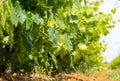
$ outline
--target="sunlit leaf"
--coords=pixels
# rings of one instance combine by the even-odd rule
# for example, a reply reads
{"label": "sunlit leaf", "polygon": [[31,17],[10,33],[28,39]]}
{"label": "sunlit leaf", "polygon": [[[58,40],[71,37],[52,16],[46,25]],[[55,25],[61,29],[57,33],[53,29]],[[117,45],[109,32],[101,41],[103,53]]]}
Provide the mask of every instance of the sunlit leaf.
{"label": "sunlit leaf", "polygon": [[0,59],[0,63],[3,62],[12,68],[26,73],[35,70],[37,74],[38,73],[46,73],[51,75],[52,74],[58,73],[62,71],[69,71],[73,70],[75,71],[78,69],[84,71],[88,70],[94,67],[97,68],[101,67],[102,63],[102,54],[101,54],[105,49],[105,45],[100,43],[99,42],[100,36],[103,35],[107,35],[109,31],[107,30],[110,28],[115,24],[112,19],[112,15],[115,13],[116,9],[111,10],[111,11],[112,12],[108,13],[99,12],[98,8],[99,10],[100,1],[82,0],[28,0],[1,0],[4,1],[0,3],[0,56],[3,59]]}
{"label": "sunlit leaf", "polygon": [[29,59],[33,60],[33,55],[29,55]]}
{"label": "sunlit leaf", "polygon": [[23,24],[26,19],[26,15],[23,13],[21,13],[20,18],[20,23]]}
{"label": "sunlit leaf", "polygon": [[19,3],[20,2],[16,2],[15,8],[14,6],[12,9],[11,18],[12,22],[16,27],[20,21],[21,25],[22,24],[24,23],[26,18],[25,11],[23,10],[22,9]]}
{"label": "sunlit leaf", "polygon": [[79,42],[78,46],[80,50],[87,50],[87,45],[80,43]]}
{"label": "sunlit leaf", "polygon": [[78,7],[79,10],[81,7],[80,1],[78,0],[74,0],[75,5]]}
{"label": "sunlit leaf", "polygon": [[56,17],[55,16],[56,22],[56,26],[62,28],[60,29],[64,29],[64,21],[63,20]]}
{"label": "sunlit leaf", "polygon": [[5,44],[9,42],[9,36],[7,36],[3,38],[3,43],[5,43]]}
{"label": "sunlit leaf", "polygon": [[47,25],[51,27],[54,27],[55,23],[55,19],[53,18],[49,18],[48,20],[48,24]]}
{"label": "sunlit leaf", "polygon": [[17,16],[17,14],[14,8],[12,8],[11,12],[12,10],[11,14],[11,18],[12,22],[15,26],[15,28],[18,24],[19,20]]}

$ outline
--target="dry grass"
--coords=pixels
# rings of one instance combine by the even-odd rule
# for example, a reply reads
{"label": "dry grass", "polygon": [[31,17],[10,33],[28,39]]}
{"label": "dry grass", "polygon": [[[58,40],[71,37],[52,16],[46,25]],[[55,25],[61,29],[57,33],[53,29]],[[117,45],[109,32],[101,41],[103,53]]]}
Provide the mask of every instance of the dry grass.
{"label": "dry grass", "polygon": [[110,79],[114,80],[115,81],[120,81],[120,68],[116,68],[118,69],[109,70],[108,73],[107,77]]}

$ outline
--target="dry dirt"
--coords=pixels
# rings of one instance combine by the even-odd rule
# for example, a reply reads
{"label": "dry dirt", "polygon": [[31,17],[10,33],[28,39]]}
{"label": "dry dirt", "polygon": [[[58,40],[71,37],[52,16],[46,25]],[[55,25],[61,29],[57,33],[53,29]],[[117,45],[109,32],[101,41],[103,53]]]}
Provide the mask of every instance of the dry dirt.
{"label": "dry dirt", "polygon": [[29,76],[24,74],[25,75],[21,74],[14,73],[12,74],[7,74],[0,76],[0,81],[113,81],[108,79],[107,78],[107,71],[101,71],[97,72],[88,77],[88,76],[83,75],[83,74],[74,73],[68,74],[64,73],[60,73],[53,78],[54,77],[50,77],[44,74],[40,76],[38,76],[38,75],[34,73],[30,75]]}

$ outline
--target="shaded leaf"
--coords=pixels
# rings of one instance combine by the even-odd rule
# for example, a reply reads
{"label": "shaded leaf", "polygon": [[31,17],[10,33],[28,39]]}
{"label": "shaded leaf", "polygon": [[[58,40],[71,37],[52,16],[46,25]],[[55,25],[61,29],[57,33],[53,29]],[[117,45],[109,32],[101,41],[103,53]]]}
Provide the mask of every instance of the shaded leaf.
{"label": "shaded leaf", "polygon": [[59,36],[58,31],[57,31],[52,28],[50,28],[46,31],[48,31],[49,39],[50,41],[51,39],[52,43],[56,45],[59,41]]}
{"label": "shaded leaf", "polygon": [[71,18],[69,22],[72,23],[78,23],[78,17],[75,15],[71,15]]}
{"label": "shaded leaf", "polygon": [[56,57],[52,54],[50,54],[51,57],[53,61],[56,68],[57,70],[58,68],[57,61]]}
{"label": "shaded leaf", "polygon": [[62,28],[60,29],[64,29],[65,28],[64,21],[63,20],[56,17],[55,18],[56,22],[56,26]]}
{"label": "shaded leaf", "polygon": [[44,20],[41,18],[40,17],[38,14],[32,14],[32,18],[35,24],[36,22],[37,26],[38,24],[42,24],[43,25],[44,24]]}
{"label": "shaded leaf", "polygon": [[67,48],[69,51],[73,50],[73,45],[70,39],[71,38],[68,38],[67,34],[65,34],[63,35],[64,39],[64,43]]}

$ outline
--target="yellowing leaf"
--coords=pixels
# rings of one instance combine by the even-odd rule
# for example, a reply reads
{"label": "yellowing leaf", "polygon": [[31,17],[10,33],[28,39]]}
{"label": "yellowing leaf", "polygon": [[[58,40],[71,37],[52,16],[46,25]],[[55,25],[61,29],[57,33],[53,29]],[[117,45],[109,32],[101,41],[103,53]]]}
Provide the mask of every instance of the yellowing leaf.
{"label": "yellowing leaf", "polygon": [[54,18],[49,18],[47,24],[47,26],[52,27],[54,27],[55,23],[55,22]]}
{"label": "yellowing leaf", "polygon": [[78,46],[80,50],[87,50],[87,45],[83,44],[84,43],[79,43]]}
{"label": "yellowing leaf", "polygon": [[78,51],[73,51],[72,54],[74,58],[75,61],[76,59],[80,58],[81,55],[80,54]]}
{"label": "yellowing leaf", "polygon": [[86,30],[86,28],[85,27],[81,27],[79,28],[81,32],[85,32]]}
{"label": "yellowing leaf", "polygon": [[9,42],[9,36],[7,36],[3,38],[3,43],[5,43],[5,44]]}
{"label": "yellowing leaf", "polygon": [[29,55],[29,59],[32,60],[33,60],[33,55]]}

